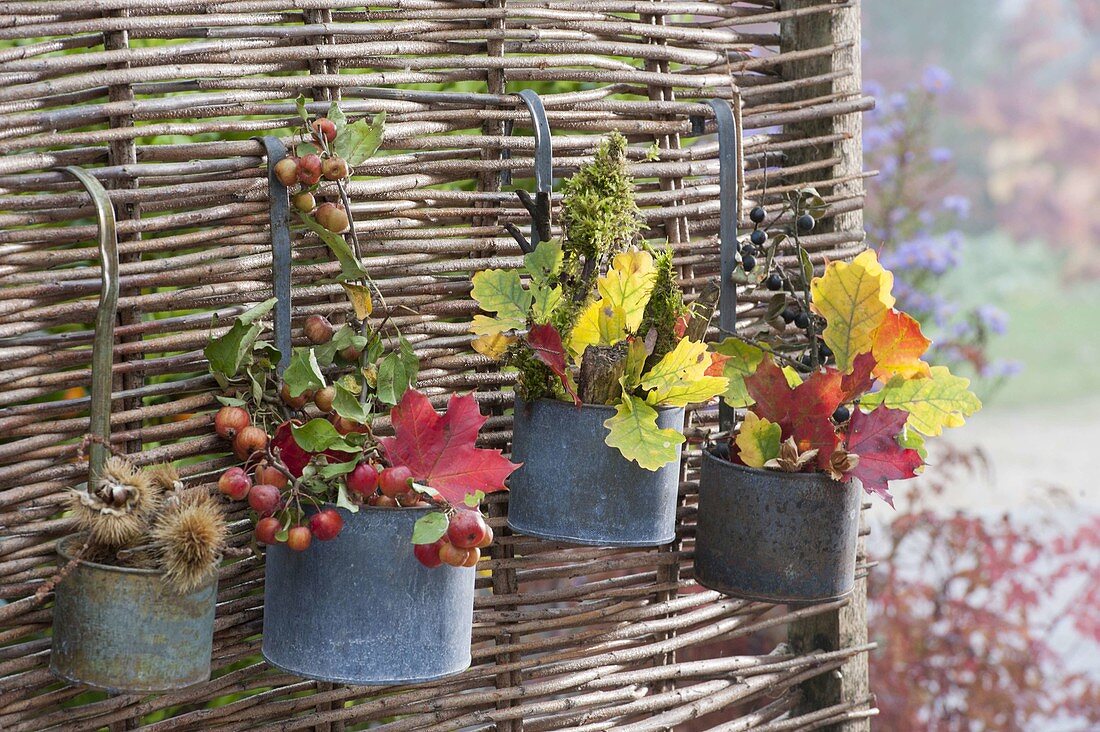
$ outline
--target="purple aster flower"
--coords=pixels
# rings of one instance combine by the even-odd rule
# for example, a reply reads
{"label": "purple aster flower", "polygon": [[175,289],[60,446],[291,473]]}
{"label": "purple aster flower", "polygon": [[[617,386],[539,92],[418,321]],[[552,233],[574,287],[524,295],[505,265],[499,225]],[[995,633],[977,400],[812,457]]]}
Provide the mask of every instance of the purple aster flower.
{"label": "purple aster flower", "polygon": [[1008,359],[998,359],[985,364],[981,371],[981,376],[988,378],[1005,378],[1017,375],[1024,370],[1024,364],[1020,361]]}
{"label": "purple aster flower", "polygon": [[968,197],[960,195],[949,195],[944,197],[941,203],[943,209],[960,219],[965,219],[969,218],[971,207],[971,203]]}
{"label": "purple aster flower", "polygon": [[977,319],[987,331],[996,335],[1003,335],[1007,330],[1009,321],[1009,317],[1005,311],[993,305],[988,304],[984,304],[976,308],[975,313]]}
{"label": "purple aster flower", "polygon": [[929,152],[930,159],[937,164],[945,164],[951,162],[954,157],[953,151],[951,149],[944,147],[933,147]]}
{"label": "purple aster flower", "polygon": [[940,66],[930,65],[923,70],[921,85],[928,93],[937,94],[948,91],[953,86],[953,79],[951,75],[947,70]]}

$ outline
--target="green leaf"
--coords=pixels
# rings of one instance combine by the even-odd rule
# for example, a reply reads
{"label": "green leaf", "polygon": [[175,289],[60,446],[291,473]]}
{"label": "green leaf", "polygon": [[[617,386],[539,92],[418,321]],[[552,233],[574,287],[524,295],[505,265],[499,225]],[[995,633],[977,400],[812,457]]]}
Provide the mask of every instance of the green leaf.
{"label": "green leaf", "polygon": [[534,282],[544,285],[559,274],[564,256],[561,241],[544,241],[539,243],[533,251],[525,255],[525,267]]}
{"label": "green leaf", "polygon": [[513,329],[521,329],[526,326],[527,314],[533,302],[533,294],[524,288],[518,271],[512,270],[489,269],[477,272],[473,277],[472,297],[477,301],[481,309],[496,314],[495,318],[475,317],[474,332],[480,335],[491,335]]}
{"label": "green leaf", "polygon": [[722,365],[722,374],[729,380],[723,399],[730,407],[741,408],[752,405],[753,399],[749,394],[744,382],[745,377],[752,375],[764,357],[764,353],[761,349],[735,337],[731,337],[713,346],[714,352],[725,358]]}
{"label": "green leaf", "polygon": [[564,299],[561,286],[549,287],[533,283],[530,289],[533,299],[531,310],[531,319],[536,324],[544,324],[550,321],[551,316]]}
{"label": "green leaf", "polygon": [[813,280],[814,272],[814,268],[808,254],[805,249],[799,246],[798,251],[803,282],[808,283]]}
{"label": "green leaf", "polygon": [[353,421],[359,424],[368,424],[370,421],[370,416],[353,393],[338,383],[335,386],[336,394],[333,401],[333,407],[337,414],[340,416]]}
{"label": "green leaf", "polygon": [[346,117],[336,101],[334,99],[330,104],[326,117],[334,123],[337,133],[337,140],[343,132],[347,123]]}
{"label": "green leaf", "polygon": [[303,124],[308,128],[310,124],[309,114],[306,105],[306,98],[301,94],[295,99],[297,112],[302,121]]}
{"label": "green leaf", "polygon": [[298,212],[298,216],[309,230],[316,234],[337,258],[341,266],[341,278],[346,279],[365,279],[367,274],[349,246],[343,235],[334,233],[326,229],[315,221],[308,213]]}
{"label": "green leaf", "polygon": [[915,430],[906,425],[898,436],[897,441],[901,447],[916,450],[923,461],[927,459],[927,450],[924,436]]}
{"label": "green leaf", "polygon": [[236,318],[236,320],[246,325],[250,325],[270,312],[277,302],[277,298],[272,298],[260,303],[247,310]]}
{"label": "green leaf", "polygon": [[405,391],[415,383],[419,366],[419,361],[408,341],[401,337],[399,350],[388,354],[379,362],[377,384],[377,393],[379,400],[388,405],[395,405],[399,402]]}
{"label": "green leaf", "polygon": [[657,426],[657,411],[640,398],[625,394],[623,401],[616,406],[616,415],[603,422],[609,431],[605,441],[608,446],[619,449],[623,456],[634,461],[646,470],[655,471],[678,458],[679,454],[678,446],[686,440],[681,433],[672,429],[662,429]]}
{"label": "green leaf", "polygon": [[902,376],[895,376],[880,391],[860,397],[860,406],[866,409],[882,404],[889,408],[906,410],[909,414],[907,425],[925,436],[939,436],[945,428],[961,426],[965,419],[978,411],[983,404],[968,388],[970,383],[968,379],[952,375],[946,366],[932,366],[931,377],[906,378]]}
{"label": "green leaf", "polygon": [[351,501],[348,495],[346,484],[340,480],[337,485],[337,496],[336,505],[347,510],[352,513],[357,513],[359,510],[359,505]]}
{"label": "green leaf", "polygon": [[296,156],[303,157],[310,154],[320,154],[321,151],[313,144],[306,142],[300,142],[296,147]]}
{"label": "green leaf", "polygon": [[288,528],[281,528],[275,535],[276,541],[281,542],[285,542],[288,540],[289,530]]}
{"label": "green leaf", "polygon": [[364,118],[346,126],[342,133],[338,135],[333,144],[333,152],[340,157],[344,158],[349,166],[353,167],[362,163],[373,156],[380,146],[384,135],[385,111],[376,115],[370,124]]}
{"label": "green leaf", "polygon": [[315,418],[302,425],[291,424],[291,430],[295,441],[305,452],[318,453],[333,449],[349,452],[355,452],[355,446],[348,444],[343,437],[327,419]]}
{"label": "green leaf", "polygon": [[204,355],[208,361],[211,372],[222,375],[225,379],[233,379],[241,370],[250,357],[253,346],[264,328],[261,324],[246,325],[238,319],[226,333],[219,337],[211,340],[204,349]]}
{"label": "green leaf", "polygon": [[353,471],[361,461],[357,458],[346,462],[327,464],[320,469],[319,473],[322,478],[329,479],[345,475]]}
{"label": "green leaf", "polygon": [[236,398],[221,396],[214,397],[224,406],[230,406],[241,407],[246,406],[247,402],[244,400]]}
{"label": "green leaf", "polygon": [[485,492],[478,490],[473,493],[466,495],[463,500],[465,505],[471,508],[475,508],[479,506],[482,501],[485,497]]}
{"label": "green leaf", "polygon": [[297,349],[293,352],[288,366],[283,375],[283,379],[292,397],[297,397],[307,390],[324,388],[326,384],[313,348]]}
{"label": "green leaf", "polygon": [[449,523],[447,516],[441,512],[432,512],[417,520],[414,525],[412,540],[412,544],[431,544],[440,539],[447,530]]}

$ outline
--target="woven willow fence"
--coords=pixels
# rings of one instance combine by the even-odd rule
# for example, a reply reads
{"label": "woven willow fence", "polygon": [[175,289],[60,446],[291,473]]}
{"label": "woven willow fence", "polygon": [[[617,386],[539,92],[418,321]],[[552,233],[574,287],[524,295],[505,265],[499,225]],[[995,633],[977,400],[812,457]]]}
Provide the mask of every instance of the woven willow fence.
{"label": "woven willow fence", "polygon": [[[200,351],[238,312],[273,295],[266,176],[256,134],[291,135],[295,97],[303,92],[319,114],[336,98],[350,118],[386,111],[383,153],[359,168],[349,190],[367,265],[385,296],[390,319],[412,340],[423,363],[419,385],[441,405],[449,392],[473,390],[489,419],[486,444],[508,447],[511,378],[469,348],[470,275],[479,268],[519,266],[521,252],[503,225],[530,223],[502,173],[524,188],[532,173],[531,120],[515,92],[529,87],[541,92],[553,133],[555,176],[568,176],[610,129],[626,133],[651,239],[672,243],[684,285],[696,292],[715,275],[718,262],[718,151],[708,99],[743,96],[747,202],[814,184],[832,205],[828,216],[804,242],[816,262],[855,254],[863,245],[859,113],[872,105],[859,91],[859,4],[812,0],[721,2],[526,0],[385,0],[367,7],[337,0],[311,0],[291,9],[274,0],[230,2],[179,0],[16,0],[3,3],[0,32],[0,599],[0,729],[16,732],[50,729],[243,730],[261,729],[498,730],[808,729],[843,722],[862,729],[869,714],[862,581],[852,601],[791,610],[725,598],[691,583],[695,446],[685,460],[678,541],[660,549],[614,550],[569,547],[506,534],[506,496],[489,500],[498,542],[478,579],[472,669],[443,682],[381,691],[304,681],[267,667],[260,658],[263,556],[228,562],[221,573],[212,680],[181,692],[151,697],[109,696],[58,683],[47,671],[51,609],[32,594],[53,573],[53,542],[72,528],[61,512],[64,490],[80,484],[87,468],[75,457],[87,420],[91,331],[100,285],[88,196],[51,166],[82,165],[107,185],[118,213],[122,276],[114,371],[113,440],[143,462],[178,460],[189,482],[201,485],[232,461],[211,431],[215,386]],[[295,319],[338,309],[340,285],[324,283],[339,271],[317,239],[297,234],[293,270]],[[792,642],[761,656],[724,655],[719,642],[788,624]],[[765,297],[739,292],[739,323],[751,329]],[[697,438],[715,425],[715,408],[692,414],[688,431]],[[248,546],[251,526],[243,509],[234,515],[234,545]],[[693,133],[692,116],[710,118],[704,134]],[[444,86],[466,94],[427,94]]]}

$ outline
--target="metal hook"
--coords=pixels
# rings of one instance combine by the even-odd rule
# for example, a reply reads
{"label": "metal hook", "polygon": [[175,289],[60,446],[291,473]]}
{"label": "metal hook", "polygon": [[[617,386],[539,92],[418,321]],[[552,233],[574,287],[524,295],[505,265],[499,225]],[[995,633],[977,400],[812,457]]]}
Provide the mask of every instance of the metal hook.
{"label": "metal hook", "polygon": [[92,354],[92,383],[90,401],[90,420],[89,433],[100,439],[91,441],[89,447],[89,487],[94,486],[102,474],[109,450],[111,426],[110,419],[112,402],[114,333],[119,293],[119,262],[115,212],[107,192],[100,182],[85,170],[73,165],[53,169],[71,176],[81,184],[89,195],[96,210],[101,267],[102,287],[96,317]]}
{"label": "metal hook", "polygon": [[[707,103],[714,112],[719,145],[720,225],[719,233],[720,262],[719,327],[720,338],[724,338],[735,334],[737,297],[736,286],[732,276],[737,264],[737,228],[742,203],[740,190],[744,180],[744,168],[740,111],[741,101],[739,93],[735,90],[732,102],[720,98],[711,99]],[[722,431],[732,430],[736,420],[734,410],[722,401],[719,410],[719,424]],[[705,129],[705,119],[700,116],[692,117],[693,133],[702,134]]]}
{"label": "metal hook", "polygon": [[[517,93],[532,117],[535,144],[534,167],[536,189],[534,198],[525,190],[516,191],[517,196],[532,217],[531,240],[527,240],[514,225],[509,223],[506,227],[526,254],[533,251],[539,242],[549,240],[551,229],[551,198],[553,185],[552,150],[551,131],[542,100],[534,90],[526,89]],[[511,184],[511,169],[504,169],[501,176],[502,184]],[[511,135],[513,126],[510,121],[506,126],[506,134]],[[507,149],[502,149],[502,158],[507,159],[511,156]]]}
{"label": "metal hook", "polygon": [[267,158],[270,208],[269,215],[273,257],[273,289],[277,301],[274,310],[275,344],[280,353],[280,360],[276,372],[280,377],[288,365],[292,352],[291,319],[292,315],[291,266],[292,259],[289,223],[289,204],[288,189],[275,175],[275,165],[287,156],[286,148],[279,138],[270,135],[253,137],[264,145]]}

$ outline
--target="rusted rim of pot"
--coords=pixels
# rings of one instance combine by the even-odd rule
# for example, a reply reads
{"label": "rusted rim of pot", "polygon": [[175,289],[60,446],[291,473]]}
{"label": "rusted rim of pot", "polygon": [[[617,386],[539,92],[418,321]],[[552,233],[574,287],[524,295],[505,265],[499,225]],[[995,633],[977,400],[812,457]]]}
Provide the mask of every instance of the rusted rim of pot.
{"label": "rusted rim of pot", "polygon": [[840,487],[844,487],[853,481],[850,480],[842,482],[834,480],[825,473],[817,471],[811,472],[792,472],[776,471],[750,467],[734,463],[726,458],[715,455],[713,449],[703,451],[704,460],[713,462],[720,465],[724,468],[759,476],[767,476],[780,477],[785,481],[812,482],[830,484]]}
{"label": "rusted rim of pot", "polygon": [[[525,401],[516,393],[515,398],[515,409],[531,409],[535,404],[545,403],[549,405],[555,405],[559,408],[576,410],[601,411],[612,415],[617,411],[615,405],[586,404],[576,405],[571,402],[547,398],[540,398],[532,402]],[[662,405],[653,407],[658,413],[682,411],[686,408],[670,405]]]}
{"label": "rusted rim of pot", "polygon": [[[141,575],[162,578],[166,573],[162,570],[147,568],[125,567],[100,563],[85,559],[76,559],[77,564],[101,571],[133,575]],[[56,552],[67,561],[73,561],[77,546],[72,546],[83,542],[86,533],[79,533],[60,538],[56,544]],[[218,576],[217,570],[210,575],[209,582],[216,583]],[[191,592],[196,592],[206,588],[208,584],[205,583]],[[218,565],[224,557],[218,557]]]}

